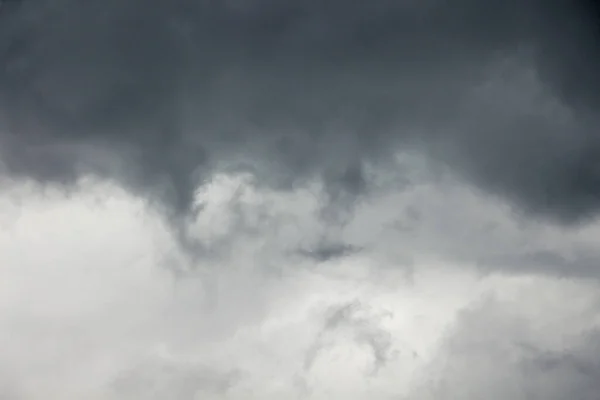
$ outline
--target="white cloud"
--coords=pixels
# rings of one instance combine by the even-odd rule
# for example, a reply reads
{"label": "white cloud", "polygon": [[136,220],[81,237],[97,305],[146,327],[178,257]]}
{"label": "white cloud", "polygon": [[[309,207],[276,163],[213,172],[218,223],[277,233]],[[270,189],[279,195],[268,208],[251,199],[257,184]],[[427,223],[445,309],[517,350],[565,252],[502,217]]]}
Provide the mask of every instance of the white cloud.
{"label": "white cloud", "polygon": [[[359,399],[498,398],[565,393],[583,378],[576,368],[564,367],[546,377],[539,370],[539,354],[589,346],[588,332],[598,323],[596,283],[529,272],[514,276],[499,268],[486,275],[459,251],[471,245],[473,255],[496,243],[506,252],[516,240],[533,231],[532,247],[558,235],[543,229],[520,231],[505,211],[471,193],[437,183],[420,185],[360,205],[355,220],[332,231],[318,220],[318,190],[288,194],[260,191],[235,177],[222,176],[201,195],[206,208],[190,231],[206,243],[222,249],[183,275],[173,274],[172,263],[185,262],[166,226],[143,202],[108,184],[84,183],[81,191],[67,195],[21,187],[5,191],[0,202],[0,343],[0,370],[8,371],[0,385],[8,399],[215,399]],[[362,251],[322,260],[304,257],[295,250],[318,242],[323,236],[364,246]],[[403,218],[412,208],[410,232],[384,226],[393,214]],[[491,239],[477,236],[478,228],[494,222],[496,227]],[[394,263],[399,254],[411,258],[410,268]],[[582,232],[570,236],[573,241],[592,240]]]}

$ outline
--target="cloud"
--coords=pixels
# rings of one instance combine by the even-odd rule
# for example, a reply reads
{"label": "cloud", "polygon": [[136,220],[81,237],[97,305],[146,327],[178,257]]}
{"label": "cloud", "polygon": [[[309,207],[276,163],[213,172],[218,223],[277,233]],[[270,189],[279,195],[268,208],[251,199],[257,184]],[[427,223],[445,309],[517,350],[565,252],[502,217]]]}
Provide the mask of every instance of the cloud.
{"label": "cloud", "polygon": [[[327,351],[332,345],[331,341],[327,341],[328,334],[334,333],[343,328],[348,328],[353,337],[354,341],[359,344],[363,344],[369,347],[372,353],[373,365],[370,369],[372,374],[376,374],[380,369],[385,367],[394,356],[397,351],[393,349],[393,342],[390,333],[378,326],[378,320],[387,316],[373,315],[372,311],[360,304],[360,302],[354,301],[354,302],[334,307],[328,314],[330,314],[326,319],[322,329],[318,334],[314,343],[307,351],[305,356],[303,368],[305,372],[309,372],[317,360],[320,354]],[[393,317],[391,314],[386,317]]]}
{"label": "cloud", "polygon": [[598,66],[597,19],[591,3],[562,0],[451,1],[273,1],[111,0],[94,4],[72,0],[0,2],[0,340],[7,347],[0,355],[0,397],[31,400],[43,398],[117,400],[159,397],[233,399],[466,399],[592,398],[597,391],[599,225],[592,220],[598,208]]}
{"label": "cloud", "polygon": [[[568,255],[572,246],[594,245],[597,226],[569,233],[554,226],[525,222],[519,231],[504,206],[459,186],[425,181],[359,205],[352,220],[334,232],[340,240],[362,246],[363,251],[323,260],[298,256],[297,248],[308,248],[333,228],[319,218],[318,198],[305,189],[294,193],[257,189],[238,176],[220,176],[198,196],[205,208],[192,232],[202,244],[219,243],[214,256],[197,260],[196,268],[176,277],[163,266],[166,261],[175,264],[188,262],[164,220],[152,207],[115,185],[90,181],[71,194],[30,185],[15,187],[0,198],[0,338],[7,348],[0,354],[1,387],[16,398],[31,400],[46,398],[117,400],[172,397],[184,399],[202,396],[215,399],[346,398],[354,400],[406,398],[412,400],[463,398],[473,400],[530,394],[552,399],[595,393],[594,364],[598,315],[598,281],[574,271],[526,266],[476,265],[472,260],[495,249],[519,254],[517,243],[534,250],[545,246]],[[408,230],[386,230],[384,222],[404,217]],[[467,240],[481,236],[478,229],[495,221],[492,237]],[[266,210],[262,218],[239,219],[240,215],[254,216],[253,209]],[[399,253],[411,258],[410,266],[405,266]]]}
{"label": "cloud", "polygon": [[[597,300],[597,290],[580,284],[570,283],[559,288],[556,283],[526,280],[516,285],[517,291],[509,290],[509,295],[501,292],[474,303],[460,314],[435,359],[422,377],[423,390],[417,389],[417,399],[459,397],[467,399],[500,399],[504,398],[525,399],[533,398],[560,399],[567,397],[579,399],[593,399],[598,389],[598,376],[600,370],[596,361],[598,340],[597,329],[597,307],[593,305]],[[535,302],[526,292],[533,287],[544,300]],[[564,295],[572,293],[574,301],[566,304],[557,296],[560,291]],[[553,312],[546,314],[539,307],[550,307]]]}
{"label": "cloud", "polygon": [[139,367],[133,367],[131,371],[125,373],[114,381],[111,388],[114,392],[113,396],[124,399],[131,398],[162,399],[166,397],[181,399],[192,399],[201,395],[208,396],[224,396],[230,387],[234,385],[239,375],[236,371],[222,373],[206,367],[191,365],[187,365],[179,360],[161,360],[158,356],[156,360],[142,360]]}
{"label": "cloud", "polygon": [[215,172],[233,169],[252,170],[261,184],[283,189],[305,184],[314,177],[325,181],[331,201],[346,203],[369,188],[368,168],[391,168],[390,160],[402,149],[417,147],[454,168],[473,183],[507,199],[526,211],[562,222],[580,221],[594,214],[598,204],[598,89],[594,73],[598,68],[597,9],[589,2],[527,0],[486,3],[477,0],[415,2],[381,0],[351,4],[341,0],[280,2],[265,0],[235,1],[105,1],[100,4],[39,0],[4,2],[0,16],[0,80],[3,170],[14,177],[27,177],[47,183],[71,184],[81,175],[93,174],[116,181],[142,196],[157,200],[173,216],[188,213],[198,186]]}

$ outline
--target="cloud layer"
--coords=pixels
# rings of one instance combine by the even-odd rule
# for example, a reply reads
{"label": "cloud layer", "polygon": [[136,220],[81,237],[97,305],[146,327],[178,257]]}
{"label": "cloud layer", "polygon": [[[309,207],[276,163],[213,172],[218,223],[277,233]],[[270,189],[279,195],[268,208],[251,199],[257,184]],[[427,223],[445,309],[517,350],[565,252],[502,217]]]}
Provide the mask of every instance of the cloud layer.
{"label": "cloud layer", "polygon": [[594,213],[598,204],[598,88],[594,73],[599,68],[597,10],[591,2],[554,1],[374,1],[351,4],[340,0],[283,2],[264,0],[230,1],[106,1],[98,4],[41,0],[3,2],[0,29],[2,152],[5,173],[68,185],[82,175],[94,174],[116,180],[137,193],[158,200],[172,212],[185,214],[193,200],[193,192],[204,179],[220,169],[251,169],[262,183],[280,188],[300,185],[313,178],[326,180],[332,199],[352,197],[368,188],[367,166],[390,167],[389,161],[400,149],[416,146],[449,165],[478,186],[509,199],[524,210],[565,222],[578,221]]}
{"label": "cloud layer", "polygon": [[594,399],[598,390],[600,224],[595,221],[600,193],[598,8],[592,2],[560,0],[374,0],[370,1],[180,0],[140,0],[89,2],[70,0],[0,1],[0,344],[0,400],[66,399],[115,400],[154,399],[324,399],[375,400]]}
{"label": "cloud layer", "polygon": [[[539,268],[518,257],[521,251],[563,242],[553,250],[569,255],[570,246],[597,243],[598,235],[591,231],[557,238],[556,228],[515,229],[507,213],[455,185],[450,188],[424,187],[429,193],[410,193],[400,198],[430,217],[406,218],[415,238],[375,228],[378,219],[391,218],[398,198],[383,199],[359,209],[356,218],[373,220],[371,225],[352,222],[337,236],[365,249],[360,252],[326,260],[293,252],[298,248],[310,249],[327,224],[318,218],[315,196],[261,192],[228,176],[207,186],[205,211],[196,226],[198,238],[223,250],[212,259],[203,259],[192,272],[180,276],[163,267],[186,262],[168,228],[151,208],[114,185],[87,183],[83,192],[70,194],[20,187],[0,198],[0,339],[4,345],[0,358],[0,398],[34,400],[46,398],[115,400],[158,399],[325,399],[330,397],[421,400],[462,398],[468,400],[549,398],[593,399],[597,390],[598,283],[576,269]],[[487,264],[463,257],[467,253],[475,258],[493,250],[515,255],[519,268]],[[465,205],[455,221],[442,202],[423,202],[423,198],[440,199],[442,190],[453,190],[450,202]],[[453,240],[455,235],[477,237],[479,224],[490,225],[484,214],[497,223],[496,230],[479,241]],[[238,217],[266,205],[265,217],[241,222]],[[397,210],[400,221],[407,211]]]}

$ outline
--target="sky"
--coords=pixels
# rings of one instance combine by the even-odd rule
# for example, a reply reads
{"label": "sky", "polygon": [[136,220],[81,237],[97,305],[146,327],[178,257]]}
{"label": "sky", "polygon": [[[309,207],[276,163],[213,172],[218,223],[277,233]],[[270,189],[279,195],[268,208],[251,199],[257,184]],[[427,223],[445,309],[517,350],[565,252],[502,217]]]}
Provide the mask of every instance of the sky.
{"label": "sky", "polygon": [[600,85],[595,73],[600,69],[600,8],[591,1],[543,0],[373,0],[369,2],[241,0],[107,0],[99,3],[68,0],[0,0],[0,400],[75,399],[105,400],[148,399],[383,399],[403,400],[556,399],[593,400],[600,389]]}

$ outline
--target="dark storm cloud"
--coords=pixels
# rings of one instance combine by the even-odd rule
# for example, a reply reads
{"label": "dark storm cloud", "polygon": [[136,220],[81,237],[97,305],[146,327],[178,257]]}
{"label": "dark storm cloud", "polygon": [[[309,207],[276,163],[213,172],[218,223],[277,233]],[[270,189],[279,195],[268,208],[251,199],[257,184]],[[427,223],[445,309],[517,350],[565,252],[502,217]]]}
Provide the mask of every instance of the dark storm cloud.
{"label": "dark storm cloud", "polygon": [[298,253],[302,256],[311,259],[320,263],[357,254],[363,249],[354,245],[335,242],[329,242],[325,241],[317,244],[311,248],[298,250]]}
{"label": "dark storm cloud", "polygon": [[[30,177],[40,181],[68,184],[81,175],[92,173],[117,180],[135,192],[158,200],[173,211],[186,213],[198,183],[217,168],[249,168],[266,184],[286,189],[315,176],[327,181],[333,201],[366,190],[365,165],[384,165],[402,146],[422,145],[477,184],[510,199],[526,209],[571,222],[596,211],[600,194],[597,159],[600,152],[597,110],[600,94],[596,71],[600,65],[591,4],[564,0],[447,1],[373,0],[368,2],[241,0],[110,0],[99,2],[26,0],[1,3],[0,14],[0,101],[3,170],[16,177]],[[489,94],[481,89],[508,59],[524,64],[542,84],[543,95],[523,105],[495,90],[505,85],[501,77]],[[565,113],[545,112],[545,103],[554,101]]]}

